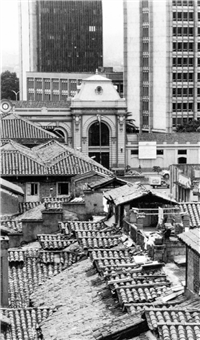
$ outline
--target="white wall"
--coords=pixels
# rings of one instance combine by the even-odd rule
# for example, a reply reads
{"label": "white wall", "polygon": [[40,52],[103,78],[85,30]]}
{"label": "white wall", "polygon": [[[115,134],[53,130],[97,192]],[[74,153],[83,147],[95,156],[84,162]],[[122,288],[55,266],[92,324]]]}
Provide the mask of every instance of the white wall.
{"label": "white wall", "polygon": [[168,40],[167,33],[167,8],[165,0],[159,1],[154,0],[152,3],[153,27],[152,33],[153,43],[153,129],[160,130],[166,130],[166,123],[167,97],[167,44]]}
{"label": "white wall", "polygon": [[126,0],[124,2],[124,95],[126,99],[128,111],[132,113],[132,116],[135,120],[136,125],[139,126],[140,124],[140,1],[136,0],[132,1]]}

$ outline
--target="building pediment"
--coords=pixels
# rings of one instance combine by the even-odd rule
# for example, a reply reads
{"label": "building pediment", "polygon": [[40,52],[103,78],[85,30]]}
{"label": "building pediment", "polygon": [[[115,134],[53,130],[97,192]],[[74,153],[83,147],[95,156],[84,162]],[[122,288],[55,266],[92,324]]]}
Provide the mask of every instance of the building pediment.
{"label": "building pediment", "polygon": [[82,107],[126,107],[125,100],[120,97],[116,89],[111,80],[105,77],[96,74],[88,78],[83,79],[82,83],[79,88],[77,93],[71,101],[71,108]]}

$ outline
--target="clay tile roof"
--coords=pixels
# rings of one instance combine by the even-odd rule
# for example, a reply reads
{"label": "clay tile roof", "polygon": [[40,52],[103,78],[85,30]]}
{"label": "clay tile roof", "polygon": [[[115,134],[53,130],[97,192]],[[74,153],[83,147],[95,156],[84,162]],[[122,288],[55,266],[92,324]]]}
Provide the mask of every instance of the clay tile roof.
{"label": "clay tile roof", "polygon": [[30,296],[38,286],[45,282],[48,279],[59,273],[79,260],[80,255],[74,252],[68,251],[54,251],[45,251],[41,249],[22,249],[10,248],[8,252],[9,270],[9,306],[13,308],[25,308],[29,306],[30,300]]}
{"label": "clay tile roof", "polygon": [[35,175],[42,175],[46,173],[46,169],[41,159],[39,159],[33,151],[28,148],[17,143],[13,141],[9,141],[9,142],[0,148],[1,156],[1,174],[4,175],[30,175],[28,174]]}
{"label": "clay tile roof", "polygon": [[193,227],[200,227],[200,202],[180,202],[179,205],[181,212],[187,212],[189,214],[190,218],[190,226]]}
{"label": "clay tile roof", "polygon": [[197,252],[200,256],[200,229],[198,228],[194,229],[192,229],[188,231],[178,235],[178,238],[189,247],[193,250]]}
{"label": "clay tile roof", "polygon": [[54,140],[31,149],[13,141],[11,141],[0,148],[1,154],[1,169],[2,175],[58,175],[75,175],[79,173],[83,173],[93,169],[93,170],[107,174],[111,174],[111,172],[107,169],[87,156],[75,151],[67,146]]}
{"label": "clay tile roof", "polygon": [[67,146],[56,141],[48,142],[48,143],[34,147],[32,150],[40,157],[46,162],[49,162],[49,174],[66,174],[75,175],[79,173],[84,173],[88,171],[93,170],[104,173],[108,174],[112,174],[112,172],[105,168],[103,166],[96,162],[88,156],[83,155],[81,152],[78,152],[71,148]]}
{"label": "clay tile roof", "polygon": [[35,123],[29,121],[15,114],[11,113],[12,114],[3,115],[1,119],[2,130],[1,133],[1,138],[2,140],[7,139],[39,139],[55,139],[59,138],[52,133],[43,129]]}
{"label": "clay tile roof", "polygon": [[38,325],[52,315],[53,309],[43,307],[45,308],[27,308],[23,309],[1,308],[0,310],[4,316],[10,319],[11,326],[7,328],[4,332],[3,339],[8,340],[6,339],[12,340],[19,339],[26,340],[35,339],[39,339],[39,330]]}
{"label": "clay tile roof", "polygon": [[50,250],[63,249],[67,247],[71,244],[77,241],[75,240],[77,239],[66,239],[64,235],[62,234],[58,234],[54,235],[50,234],[38,234],[38,236],[37,236],[42,249],[46,250]]}
{"label": "clay tile roof", "polygon": [[102,222],[97,222],[79,221],[72,221],[68,223],[70,224],[69,225],[71,229],[71,230],[76,231],[97,231],[103,229],[101,228],[105,228],[105,224]]}

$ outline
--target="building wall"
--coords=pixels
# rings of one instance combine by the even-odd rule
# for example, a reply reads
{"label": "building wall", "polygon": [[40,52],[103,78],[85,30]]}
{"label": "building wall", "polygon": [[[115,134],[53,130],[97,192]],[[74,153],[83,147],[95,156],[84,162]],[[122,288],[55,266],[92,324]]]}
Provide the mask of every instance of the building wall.
{"label": "building wall", "polygon": [[1,189],[0,192],[0,197],[1,207],[0,205],[1,211],[1,215],[13,215],[19,213],[19,202],[22,202],[23,200],[23,196],[17,195],[5,190]]}
{"label": "building wall", "polygon": [[167,131],[167,119],[166,115],[168,108],[168,91],[167,91],[169,84],[168,80],[169,72],[167,52],[169,47],[168,40],[169,39],[168,34],[167,24],[168,12],[167,2],[165,1],[157,1],[152,3],[152,9],[151,16],[153,21],[152,26],[150,39],[152,39],[152,52],[152,83],[153,91],[151,101],[152,99],[152,111],[149,115],[153,115],[153,119],[152,128],[154,130]]}
{"label": "building wall", "polygon": [[140,95],[141,97],[140,80],[141,76],[140,75],[140,46],[141,42],[140,37],[140,0],[132,1],[125,0],[124,3],[124,96],[126,99],[128,110],[132,113],[132,117],[136,120],[135,121],[136,126],[140,126]]}
{"label": "building wall", "polygon": [[[90,73],[73,73],[43,72],[26,72],[26,78],[27,100],[38,101],[55,101],[66,101],[73,97],[77,91],[80,84],[81,84],[82,80],[94,74],[94,72]],[[121,97],[123,97],[123,72],[113,72],[113,68],[109,68],[109,72],[107,72],[107,68],[102,68],[103,74],[101,71],[101,76],[105,76],[112,80],[113,85],[117,86],[117,90]]]}
{"label": "building wall", "polygon": [[[19,75],[20,93],[19,91],[20,99],[27,100],[26,87],[26,71],[36,71],[35,66],[36,66],[32,59],[31,54],[33,51],[33,46],[30,38],[33,27],[32,25],[34,20],[34,10],[35,0],[32,1],[29,0],[25,1],[19,1],[19,57],[19,61],[20,65],[19,69],[20,69]],[[32,16],[31,25],[30,22],[30,13],[32,13],[31,18]],[[35,38],[34,41],[35,43]]]}
{"label": "building wall", "polygon": [[1,307],[8,307],[8,256],[9,238],[6,236],[1,236],[0,239],[0,243],[1,249],[0,256],[1,264],[0,262],[1,268],[1,297],[0,301]]}
{"label": "building wall", "polygon": [[[16,179],[17,178],[12,178],[8,179],[13,183],[16,184],[22,188],[25,194],[24,197],[25,201],[28,202],[38,200],[36,201],[41,201],[43,197],[49,197],[51,193],[52,198],[57,196],[57,183],[60,182],[65,182],[69,183],[69,190],[71,190],[71,182],[68,177],[59,177],[55,180],[54,178],[49,177],[48,179],[45,177],[38,177],[32,176],[34,177],[29,177],[25,178],[23,177]],[[27,188],[26,184],[28,183],[39,183],[39,194],[36,200],[31,195],[27,195]],[[51,187],[53,190],[50,191]]]}
{"label": "building wall", "polygon": [[200,79],[199,72],[200,62],[199,53],[200,49],[199,40],[200,5],[198,0],[188,1],[165,0],[163,1],[152,0],[140,1],[141,0],[130,1],[126,0],[124,4],[124,91],[127,102],[128,111],[132,112],[133,117],[141,130],[146,131],[163,131],[170,132],[176,129],[176,127],[193,119],[200,119],[200,88],[199,83]]}
{"label": "building wall", "polygon": [[186,288],[190,290],[190,291],[194,293],[199,294],[200,286],[200,258],[198,254],[188,247],[187,248],[187,259],[186,257],[187,265],[187,271],[186,284]]}

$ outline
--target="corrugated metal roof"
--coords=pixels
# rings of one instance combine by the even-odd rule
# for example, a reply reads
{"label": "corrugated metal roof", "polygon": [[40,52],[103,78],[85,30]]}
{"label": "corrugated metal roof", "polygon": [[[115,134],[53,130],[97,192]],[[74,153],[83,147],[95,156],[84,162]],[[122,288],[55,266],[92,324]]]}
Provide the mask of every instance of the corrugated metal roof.
{"label": "corrugated metal roof", "polygon": [[129,183],[123,186],[108,191],[104,193],[104,197],[109,200],[113,201],[115,205],[119,205],[139,198],[146,195],[151,194],[164,200],[171,203],[178,204],[175,200],[171,199],[167,196],[156,191],[150,190],[148,189],[139,182],[135,182],[137,183]]}
{"label": "corrugated metal roof", "polygon": [[188,231],[178,235],[178,238],[183,242],[189,247],[196,251],[199,255],[200,253],[200,229],[198,228],[194,229],[192,229]]}
{"label": "corrugated metal roof", "polygon": [[11,113],[12,114],[2,115],[1,121],[2,127],[1,135],[1,139],[58,139],[58,137],[54,134],[50,132],[43,129],[36,124],[25,119],[15,114]]}

